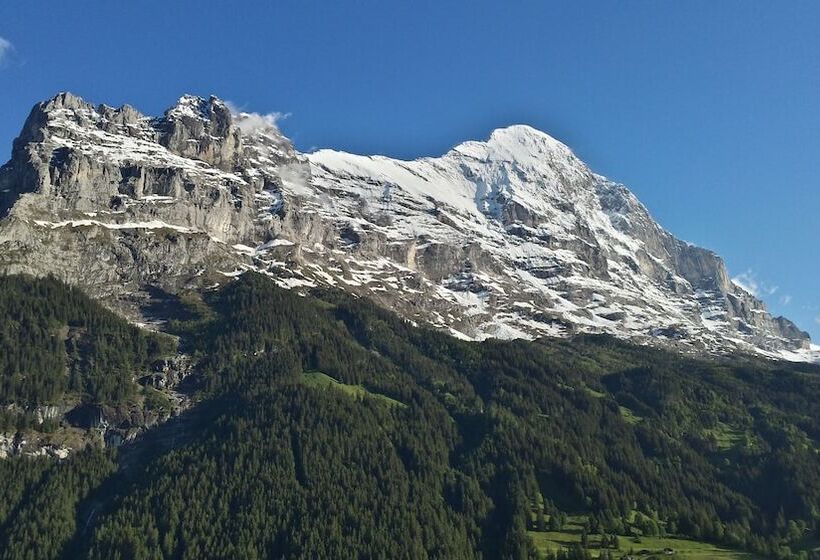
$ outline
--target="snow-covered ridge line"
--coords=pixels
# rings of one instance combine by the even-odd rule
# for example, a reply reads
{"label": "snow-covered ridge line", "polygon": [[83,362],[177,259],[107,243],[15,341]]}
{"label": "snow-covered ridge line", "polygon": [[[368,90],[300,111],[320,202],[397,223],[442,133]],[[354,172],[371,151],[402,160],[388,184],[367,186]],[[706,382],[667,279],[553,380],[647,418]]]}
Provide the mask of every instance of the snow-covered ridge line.
{"label": "snow-covered ridge line", "polygon": [[[373,298],[417,323],[425,322],[467,338],[565,336],[580,332],[608,333],[634,341],[703,353],[741,351],[791,359],[811,359],[809,338],[786,319],[772,317],[760,300],[733,284],[719,256],[679,240],[658,225],[630,190],[593,172],[561,142],[527,125],[516,125],[492,131],[487,140],[463,142],[441,156],[407,161],[326,150],[300,155],[270,120],[235,114],[220,99],[184,96],[161,117],[145,117],[129,107],[94,106],[66,93],[36,106],[15,146],[12,161],[0,170],[0,210],[9,208],[12,219],[0,224],[0,240],[19,261],[11,265],[45,273],[58,261],[88,289],[117,297],[141,290],[143,285],[160,285],[169,290],[211,280],[208,269],[223,278],[249,269],[264,272],[284,287],[333,286]],[[129,236],[114,236],[94,249],[111,253],[91,258],[82,244],[54,244],[55,234],[78,240],[82,226],[132,230]],[[129,285],[95,284],[111,277],[128,279]],[[17,250],[22,241],[30,251]]]}

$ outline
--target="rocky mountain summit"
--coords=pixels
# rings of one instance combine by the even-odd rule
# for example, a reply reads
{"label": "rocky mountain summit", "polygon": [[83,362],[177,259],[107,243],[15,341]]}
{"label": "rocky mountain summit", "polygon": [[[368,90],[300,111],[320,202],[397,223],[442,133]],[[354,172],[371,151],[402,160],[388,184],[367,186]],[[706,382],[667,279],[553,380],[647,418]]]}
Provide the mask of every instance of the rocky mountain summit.
{"label": "rocky mountain summit", "polygon": [[440,157],[407,161],[326,150],[300,154],[270,121],[254,114],[236,113],[218,98],[183,97],[161,117],[146,117],[131,107],[95,106],[64,92],[35,106],[13,146],[12,157],[0,172],[0,271],[52,274],[91,293],[139,322],[162,320],[153,304],[157,293],[176,294],[191,288],[206,288],[248,270],[259,270],[281,286],[301,290],[327,285],[370,297],[416,322],[428,323],[466,338],[564,336],[579,332],[604,332],[632,340],[697,352],[743,351],[796,360],[816,359],[817,347],[788,319],[770,316],[763,303],[733,283],[719,255],[681,241],[660,227],[628,189],[592,172],[565,144],[523,124],[495,130],[487,141],[462,143]]}

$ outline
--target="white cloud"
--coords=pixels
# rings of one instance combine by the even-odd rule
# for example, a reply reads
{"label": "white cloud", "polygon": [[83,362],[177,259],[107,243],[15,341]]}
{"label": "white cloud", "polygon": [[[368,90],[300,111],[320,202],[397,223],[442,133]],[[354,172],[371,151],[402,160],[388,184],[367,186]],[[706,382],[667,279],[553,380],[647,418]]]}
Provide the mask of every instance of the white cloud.
{"label": "white cloud", "polygon": [[2,63],[14,50],[12,43],[6,39],[0,36],[0,63]]}
{"label": "white cloud", "polygon": [[759,296],[759,285],[754,273],[750,270],[732,278],[732,281],[741,288],[754,296]]}
{"label": "white cloud", "polygon": [[278,123],[290,116],[290,113],[273,112],[265,114],[244,111],[234,104],[230,102],[226,102],[226,104],[235,118],[236,125],[245,133],[267,129],[273,129],[278,130]]}
{"label": "white cloud", "polygon": [[[747,271],[736,276],[731,280],[737,285],[755,297],[770,296],[774,295],[779,290],[779,286],[773,285],[769,285],[757,278],[757,274],[749,268]],[[789,301],[791,301],[791,297],[787,295]]]}
{"label": "white cloud", "polygon": [[819,324],[820,326],[820,316],[816,317],[815,318],[815,323]]}
{"label": "white cloud", "polygon": [[786,306],[790,305],[792,301],[792,296],[788,294],[784,294],[780,299],[780,304]]}

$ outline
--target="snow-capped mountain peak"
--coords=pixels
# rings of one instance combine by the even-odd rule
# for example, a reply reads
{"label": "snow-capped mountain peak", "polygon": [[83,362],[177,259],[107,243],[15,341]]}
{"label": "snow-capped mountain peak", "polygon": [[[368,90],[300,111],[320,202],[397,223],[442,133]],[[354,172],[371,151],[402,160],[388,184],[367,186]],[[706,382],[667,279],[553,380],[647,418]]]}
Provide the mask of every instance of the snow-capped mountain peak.
{"label": "snow-capped mountain peak", "polygon": [[133,313],[140,312],[140,299],[153,285],[170,292],[255,269],[292,289],[324,285],[368,295],[417,322],[426,322],[463,337],[530,337],[595,331],[692,352],[746,351],[806,360],[812,353],[808,337],[785,318],[773,318],[759,300],[733,284],[720,257],[677,239],[660,227],[628,189],[592,172],[565,144],[529,126],[515,125],[494,130],[487,140],[463,142],[441,156],[408,161],[327,150],[300,155],[276,127],[273,118],[234,111],[220,99],[184,96],[160,118],[144,117],[131,108],[94,107],[67,93],[35,106],[15,145],[12,160],[0,170],[0,209],[10,209],[0,228],[4,270],[43,273],[55,272]]}

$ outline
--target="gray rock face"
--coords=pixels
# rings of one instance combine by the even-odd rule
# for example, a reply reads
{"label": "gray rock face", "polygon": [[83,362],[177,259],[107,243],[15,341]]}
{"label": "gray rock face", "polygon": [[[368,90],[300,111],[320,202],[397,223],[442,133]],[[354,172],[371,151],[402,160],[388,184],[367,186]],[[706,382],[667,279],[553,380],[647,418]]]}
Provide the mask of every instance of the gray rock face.
{"label": "gray rock face", "polygon": [[594,173],[565,146],[545,134],[522,125],[496,130],[486,142],[465,142],[441,157],[404,161],[323,150],[309,155],[299,154],[271,122],[258,114],[234,114],[220,99],[184,96],[160,118],[145,117],[131,107],[94,106],[68,93],[36,105],[13,146],[12,158],[0,171],[0,270],[57,276],[105,299],[111,306],[138,318],[151,286],[171,292],[226,281],[245,270],[260,270],[280,285],[297,290],[321,284],[368,295],[415,321],[430,323],[463,337],[528,337],[596,331],[688,351],[748,351],[796,359],[810,359],[812,350],[808,336],[784,318],[771,318],[763,303],[733,284],[722,260],[714,253],[682,242],[661,228],[629,190]]}
{"label": "gray rock face", "polygon": [[191,158],[207,162],[217,168],[229,171],[234,169],[240,162],[242,147],[240,129],[235,126],[229,109],[222,101],[214,97],[206,100],[193,96],[183,96],[176,106],[167,111],[164,118],[158,121],[156,127],[159,132],[158,142],[172,152],[183,157]]}

